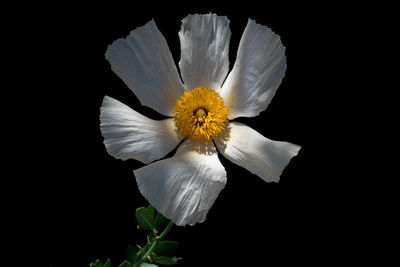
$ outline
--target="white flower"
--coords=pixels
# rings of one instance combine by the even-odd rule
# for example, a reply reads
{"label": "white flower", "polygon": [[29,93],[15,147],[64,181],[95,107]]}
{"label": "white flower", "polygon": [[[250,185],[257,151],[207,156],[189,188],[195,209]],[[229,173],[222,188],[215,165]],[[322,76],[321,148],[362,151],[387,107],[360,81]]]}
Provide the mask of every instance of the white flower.
{"label": "white flower", "polygon": [[116,158],[124,160],[132,158],[147,164],[162,158],[171,151],[185,138],[173,157],[157,161],[134,171],[138,186],[142,194],[158,211],[178,225],[191,225],[205,220],[208,211],[226,183],[226,172],[218,158],[217,150],[226,158],[257,175],[267,182],[278,182],[283,170],[293,156],[297,155],[300,147],[291,143],[274,141],[266,138],[246,125],[228,121],[238,117],[254,117],[266,109],[280,84],[286,69],[285,49],[278,35],[274,34],[268,27],[257,24],[253,20],[249,20],[240,42],[234,66],[227,78],[229,67],[228,51],[231,33],[228,18],[211,14],[205,15],[190,15],[183,19],[179,34],[181,49],[181,58],[179,64],[183,85],[166,41],[153,20],[134,30],[124,39],[119,39],[109,45],[105,55],[113,70],[137,96],[141,103],[171,118],[159,121],[152,120],[138,113],[115,99],[106,96],[101,107],[101,130],[108,153]]}

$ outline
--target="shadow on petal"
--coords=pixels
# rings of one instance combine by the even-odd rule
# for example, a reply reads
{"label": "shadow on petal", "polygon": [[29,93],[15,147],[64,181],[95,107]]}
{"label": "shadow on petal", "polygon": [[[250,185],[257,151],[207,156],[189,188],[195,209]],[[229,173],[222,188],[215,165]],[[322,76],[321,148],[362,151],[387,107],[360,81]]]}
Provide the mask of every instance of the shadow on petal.
{"label": "shadow on petal", "polygon": [[192,140],[187,140],[190,141],[186,144],[189,146],[190,146],[190,150],[194,151],[199,154],[208,155],[208,156],[212,155],[216,153],[216,149],[212,141],[201,142]]}
{"label": "shadow on petal", "polygon": [[232,128],[230,124],[228,124],[225,128],[223,133],[221,135],[214,139],[214,141],[218,144],[217,146],[218,150],[220,153],[224,153],[226,149],[228,141],[230,140],[231,136],[231,128]]}

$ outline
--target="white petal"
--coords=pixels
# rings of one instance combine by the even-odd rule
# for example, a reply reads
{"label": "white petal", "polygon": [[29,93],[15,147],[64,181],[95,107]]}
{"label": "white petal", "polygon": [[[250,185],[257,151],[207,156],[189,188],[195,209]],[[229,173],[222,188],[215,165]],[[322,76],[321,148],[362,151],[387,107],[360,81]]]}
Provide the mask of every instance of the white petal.
{"label": "white petal", "polygon": [[244,168],[257,175],[267,182],[278,182],[281,174],[283,170],[289,162],[292,157],[296,156],[301,147],[287,142],[282,142],[270,140],[248,126],[238,123],[233,122],[228,125],[224,134],[219,138],[214,140],[217,146],[219,152],[232,162]]}
{"label": "white petal", "polygon": [[225,79],[229,69],[229,44],[231,33],[229,26],[229,21],[227,17],[217,16],[214,14],[208,14],[206,15],[190,15],[183,19],[180,32],[179,33],[181,49],[181,58],[179,64],[183,80],[187,89],[193,89],[196,87],[209,87],[219,92],[221,85]]}
{"label": "white petal", "polygon": [[173,119],[167,119],[159,121],[152,120],[138,113],[122,103],[110,97],[106,96],[103,101],[100,117],[101,122],[100,126],[104,139],[104,143],[109,154],[118,159],[126,160],[132,158],[140,161],[144,163],[149,163],[163,157],[171,151],[178,145],[182,138],[177,135]]}
{"label": "white petal", "polygon": [[224,187],[226,183],[226,173],[224,168],[218,158],[218,153],[212,143],[207,153],[199,153],[190,141],[186,140],[178,149],[177,153],[171,158],[161,160],[136,170],[134,172],[138,186],[143,196],[160,212],[167,218],[172,220],[176,225],[192,225],[196,223],[204,221],[209,210],[213,204],[219,193]]}
{"label": "white petal", "polygon": [[120,77],[135,94],[138,98],[142,105],[150,107],[162,114],[169,116],[173,116],[173,109],[177,100],[184,91],[184,89],[170,51],[165,39],[155,24],[153,19],[144,26],[133,30],[127,38],[118,39],[108,46],[105,56],[110,63],[113,71]]}
{"label": "white petal", "polygon": [[257,24],[253,20],[249,20],[242,37],[239,46],[236,60],[233,68],[222,88],[220,93],[229,109],[229,118],[233,119],[240,116],[249,117],[257,116],[261,112],[265,110],[279,86],[284,76],[286,69],[286,64],[285,49],[281,42],[280,37],[272,32],[270,28]]}

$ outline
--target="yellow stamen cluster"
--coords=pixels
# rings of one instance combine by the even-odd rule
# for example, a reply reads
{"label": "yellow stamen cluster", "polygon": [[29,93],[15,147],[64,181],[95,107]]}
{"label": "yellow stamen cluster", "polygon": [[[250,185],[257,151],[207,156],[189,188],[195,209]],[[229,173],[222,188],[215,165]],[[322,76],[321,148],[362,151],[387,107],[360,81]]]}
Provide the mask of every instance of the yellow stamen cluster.
{"label": "yellow stamen cluster", "polygon": [[198,87],[192,90],[186,91],[177,101],[174,110],[174,120],[177,130],[182,136],[187,137],[195,141],[199,141],[203,143],[206,141],[210,141],[214,138],[223,133],[223,131],[228,121],[228,111],[221,96],[212,89],[208,88]]}

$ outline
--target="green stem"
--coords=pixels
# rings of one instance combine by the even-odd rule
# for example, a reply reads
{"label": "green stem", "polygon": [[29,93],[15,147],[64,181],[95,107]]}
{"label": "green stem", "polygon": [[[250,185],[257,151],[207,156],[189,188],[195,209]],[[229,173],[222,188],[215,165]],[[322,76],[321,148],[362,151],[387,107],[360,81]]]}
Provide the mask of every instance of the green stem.
{"label": "green stem", "polygon": [[153,238],[151,246],[149,248],[143,255],[139,261],[132,266],[135,267],[136,267],[141,265],[151,253],[152,252],[154,248],[157,243],[157,241],[158,240],[154,239]]}
{"label": "green stem", "polygon": [[167,226],[163,231],[160,236],[156,236],[151,242],[151,244],[147,251],[144,253],[140,260],[133,265],[133,267],[136,267],[141,265],[147,258],[152,252],[158,241],[160,241],[165,238],[165,237],[171,229],[173,225],[173,223],[174,222],[170,221]]}
{"label": "green stem", "polygon": [[167,226],[158,238],[160,240],[162,240],[164,237],[165,239],[165,237],[171,229],[173,225],[173,222],[171,221],[170,220]]}

